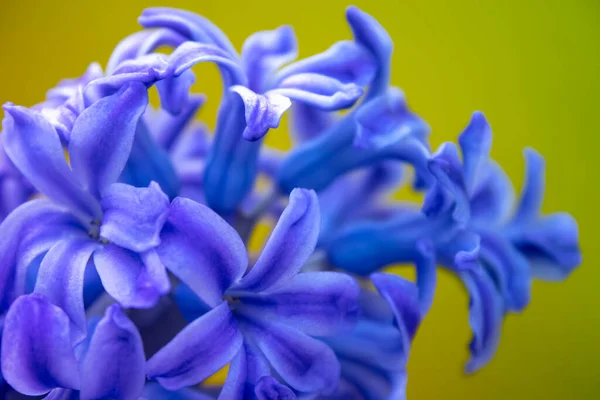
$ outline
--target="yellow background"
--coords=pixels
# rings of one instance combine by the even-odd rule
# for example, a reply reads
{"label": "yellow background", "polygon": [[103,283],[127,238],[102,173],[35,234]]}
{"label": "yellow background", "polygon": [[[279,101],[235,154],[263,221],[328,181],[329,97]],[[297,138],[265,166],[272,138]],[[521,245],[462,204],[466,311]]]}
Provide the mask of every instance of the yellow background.
{"label": "yellow background", "polygon": [[[441,277],[435,305],[415,341],[409,368],[409,399],[600,399],[600,274],[598,242],[600,200],[598,178],[600,119],[597,96],[600,92],[599,71],[600,5],[599,0],[377,1],[354,2],[378,18],[395,40],[393,83],[404,89],[413,108],[431,124],[433,145],[456,137],[475,109],[484,110],[495,132],[493,154],[520,187],[523,172],[522,147],[531,145],[542,152],[548,163],[545,211],[568,210],[579,220],[585,264],[563,284],[535,283],[532,304],[523,315],[508,317],[499,351],[493,363],[472,378],[462,374],[470,334],[467,321],[467,297],[457,282],[445,274]],[[28,105],[41,101],[45,91],[62,78],[80,75],[90,61],[105,63],[114,45],[125,35],[137,29],[136,18],[144,7],[155,5],[178,6],[204,14],[224,30],[238,48],[249,33],[291,23],[297,31],[302,57],[323,50],[336,40],[351,37],[344,21],[345,0],[270,1],[164,1],[160,3],[139,0],[63,1],[31,1],[1,0],[0,13],[0,101]],[[198,86],[211,97],[202,117],[212,125],[220,91],[216,72],[204,66],[198,70]],[[270,143],[287,144],[286,133],[282,130],[270,132]]]}

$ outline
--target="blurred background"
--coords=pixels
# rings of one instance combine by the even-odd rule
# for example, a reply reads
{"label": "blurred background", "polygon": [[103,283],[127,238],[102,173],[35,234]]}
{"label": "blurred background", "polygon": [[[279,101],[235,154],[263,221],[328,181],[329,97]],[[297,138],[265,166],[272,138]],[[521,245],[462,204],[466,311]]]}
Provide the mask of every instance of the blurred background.
{"label": "blurred background", "polygon": [[[494,130],[493,156],[504,166],[518,190],[523,180],[522,147],[531,146],[542,152],[547,161],[547,187],[544,211],[570,211],[579,222],[584,264],[564,283],[534,283],[532,305],[522,314],[507,317],[498,354],[490,365],[472,377],[462,373],[470,337],[467,315],[468,297],[459,283],[446,274],[441,275],[435,304],[415,340],[409,367],[409,399],[600,399],[600,251],[597,247],[600,220],[599,155],[596,147],[600,142],[599,81],[600,59],[600,4],[599,0],[458,1],[374,0],[353,2],[376,17],[386,27],[395,42],[392,83],[405,91],[412,107],[432,125],[432,146],[457,137],[475,109],[484,111]],[[63,78],[80,76],[92,60],[105,65],[112,50],[122,37],[139,29],[135,20],[144,7],[159,5],[185,8],[203,14],[225,31],[239,49],[245,38],[254,31],[292,24],[300,42],[300,57],[324,50],[337,40],[351,38],[343,15],[348,0],[305,0],[297,3],[271,0],[235,1],[198,1],[108,0],[89,2],[73,0],[51,1],[1,0],[0,16],[1,72],[0,101],[30,106],[43,100],[45,92]],[[214,67],[197,68],[198,82],[195,89],[210,96],[201,118],[213,126],[220,93],[220,84]],[[281,147],[290,145],[284,128],[269,133],[269,143]]]}

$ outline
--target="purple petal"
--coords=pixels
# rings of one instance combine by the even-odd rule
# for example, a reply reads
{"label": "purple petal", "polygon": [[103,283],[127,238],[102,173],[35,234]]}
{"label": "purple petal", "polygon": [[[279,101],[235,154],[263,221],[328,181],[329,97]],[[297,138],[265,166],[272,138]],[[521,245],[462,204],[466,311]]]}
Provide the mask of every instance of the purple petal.
{"label": "purple petal", "polygon": [[356,281],[348,275],[334,272],[306,272],[298,275],[267,293],[256,296],[240,297],[241,304],[239,308],[247,314],[251,313],[261,318],[276,320],[281,323],[291,326],[312,336],[328,336],[343,331],[352,329],[358,318],[358,297],[360,289]]}
{"label": "purple petal", "polygon": [[242,50],[242,62],[244,71],[248,78],[248,88],[261,93],[267,90],[265,83],[277,69],[289,62],[294,60],[297,56],[297,41],[292,27],[288,26],[281,26],[274,30],[257,32],[248,37],[244,43]]}
{"label": "purple petal", "polygon": [[40,266],[34,292],[42,295],[50,302],[64,310],[71,322],[71,333],[74,346],[85,338],[87,330],[83,296],[84,273],[93,252],[99,247],[98,243],[87,238],[75,239],[63,240],[55,244],[44,257]]}
{"label": "purple petal", "polygon": [[107,398],[130,399],[137,399],[141,395],[145,381],[144,367],[145,363],[145,357],[141,337],[135,325],[130,321],[122,310],[116,305],[112,305],[106,310],[104,318],[98,324],[93,334],[89,348],[82,367],[82,382],[80,395],[82,400]]}
{"label": "purple petal", "polygon": [[227,303],[223,302],[215,308],[186,327],[172,340],[154,355],[146,364],[146,373],[149,378],[157,380],[161,385],[170,390],[174,390],[199,383],[214,373],[229,362],[238,352],[243,343],[243,339]]}
{"label": "purple petal", "polygon": [[153,382],[150,382],[145,385],[141,399],[148,400],[214,400],[214,397],[203,394],[192,389],[186,388],[175,391],[169,391],[157,383]]}
{"label": "purple petal", "polygon": [[354,143],[358,147],[379,149],[398,142],[403,139],[411,136],[425,141],[429,130],[428,125],[419,117],[408,109],[405,97],[402,91],[396,88],[390,88],[385,94],[376,98],[360,107],[356,115],[356,119],[358,126]]}
{"label": "purple petal", "polygon": [[165,27],[177,32],[185,37],[189,40],[202,43],[212,43],[225,50],[232,56],[237,56],[235,49],[224,33],[216,26],[207,19],[195,13],[179,9],[163,7],[152,7],[144,10],[138,21],[144,28],[158,28]]}
{"label": "purple petal", "polygon": [[71,166],[81,185],[97,196],[103,193],[106,188],[117,180],[124,168],[130,154],[138,122],[148,103],[147,88],[141,83],[132,83],[123,87],[120,91],[113,95],[99,100],[84,111],[77,119],[73,128],[69,145],[69,150]]}
{"label": "purple petal", "polygon": [[76,180],[68,166],[58,135],[52,126],[39,114],[27,108],[4,104],[5,116],[3,122],[3,142],[7,154],[15,165],[32,184],[41,192],[57,203],[63,204],[75,211],[93,217],[100,215],[100,207],[96,200],[86,193],[77,185]]}
{"label": "purple petal", "polygon": [[112,75],[119,65],[124,61],[137,58],[144,55],[152,53],[156,49],[162,46],[177,47],[186,40],[183,36],[169,29],[158,29],[154,30],[145,30],[132,34],[121,41],[115,48],[112,53],[107,65],[107,74]]}
{"label": "purple petal", "polygon": [[[206,96],[197,94],[194,94],[189,96],[185,107],[176,115],[172,115],[162,109],[158,111],[155,118],[149,119],[147,113],[144,117],[156,141],[164,148],[168,150],[173,149],[175,153],[179,143],[184,141],[194,134],[186,135],[186,126],[191,123],[198,111],[204,104],[206,100]],[[198,147],[195,140],[190,142],[190,148]],[[195,129],[194,127],[203,125],[191,125],[190,130]],[[173,155],[174,162],[177,162],[177,155]],[[187,146],[183,146],[183,150],[187,150]]]}
{"label": "purple petal", "polygon": [[247,266],[247,255],[245,247],[237,232],[219,216],[207,207],[184,198],[176,198],[171,204],[169,216],[161,235],[161,244],[157,247],[157,251],[164,265],[187,285],[204,301],[209,305],[214,306],[220,303],[225,291],[242,276]]}
{"label": "purple petal", "polygon": [[27,395],[41,395],[55,388],[68,388],[79,389],[79,381],[78,366],[72,346],[69,317],[58,307],[47,301],[42,295],[36,294],[19,297],[12,305],[7,314],[2,337],[2,369],[5,380],[16,390]]}
{"label": "purple petal", "polygon": [[376,67],[374,64],[372,56],[363,46],[351,41],[341,41],[336,43],[324,52],[296,62],[280,70],[273,79],[275,87],[280,82],[294,75],[300,74],[311,73],[327,76],[345,83],[353,83],[359,86],[365,86],[370,82],[374,75]]}
{"label": "purple petal", "polygon": [[478,181],[472,189],[471,194],[470,205],[471,219],[472,223],[486,227],[496,224],[504,223],[513,211],[514,199],[514,190],[511,182],[506,174],[498,164],[491,160],[489,162],[481,166],[478,175]]}
{"label": "purple petal", "polygon": [[482,166],[486,163],[489,158],[492,142],[492,135],[491,128],[483,113],[479,112],[474,112],[469,124],[461,134],[458,139],[459,144],[461,148],[463,159],[463,166],[465,178],[465,183],[468,190],[471,191],[474,185],[478,180],[478,174]]}
{"label": "purple petal", "polygon": [[270,322],[264,325],[257,320],[246,321],[245,326],[256,344],[275,370],[284,381],[295,389],[302,392],[332,392],[337,386],[340,375],[340,366],[333,351],[324,343],[305,334],[293,328],[280,324]]}
{"label": "purple petal", "polygon": [[353,83],[344,83],[334,78],[314,73],[304,73],[290,76],[279,83],[277,87],[268,92],[274,93],[288,97],[292,100],[305,103],[311,106],[324,110],[338,110],[351,107],[362,96],[363,92],[361,87]]}
{"label": "purple petal", "polygon": [[170,288],[170,282],[165,268],[154,251],[149,251],[141,255],[112,244],[108,244],[94,253],[94,262],[105,290],[124,307],[149,308],[155,306],[161,296],[169,292]]}
{"label": "purple petal", "polygon": [[436,258],[435,250],[432,243],[427,239],[417,242],[418,254],[415,264],[416,264],[416,282],[418,289],[418,296],[420,307],[420,314],[422,318],[427,314],[432,305],[435,293],[437,279]]}
{"label": "purple petal", "polygon": [[160,232],[168,216],[169,202],[167,195],[163,193],[160,187],[156,182],[152,182],[147,188],[137,188],[126,184],[116,183],[110,186],[105,192],[102,198],[101,203],[104,213],[100,230],[100,235],[111,242],[120,246],[136,252],[143,252],[157,246],[160,242]]}
{"label": "purple petal", "polygon": [[442,144],[436,153],[434,154],[429,162],[429,168],[431,172],[437,179],[441,185],[453,195],[455,203],[453,214],[454,219],[460,223],[466,223],[470,217],[469,198],[462,166],[459,157],[456,145],[453,143],[447,142]]}
{"label": "purple petal", "polygon": [[376,62],[376,73],[370,86],[369,97],[372,98],[380,95],[388,88],[389,84],[391,64],[391,58],[393,50],[393,42],[391,38],[382,26],[378,23],[376,19],[354,6],[349,6],[346,11],[346,18],[352,30],[355,42],[363,46],[369,51]]}
{"label": "purple petal", "polygon": [[395,317],[395,322],[402,335],[403,341],[403,347],[405,350],[405,355],[408,356],[408,350],[412,341],[421,322],[421,317],[420,308],[418,300],[418,291],[415,284],[399,276],[385,273],[377,273],[371,275],[371,279],[381,296],[388,302],[394,313]]}
{"label": "purple petal", "polygon": [[272,128],[277,128],[284,113],[291,105],[290,99],[284,96],[274,93],[268,92],[264,95],[257,94],[245,87],[241,86],[233,86],[230,90],[238,94],[243,100],[245,107],[245,117],[247,126],[243,133],[244,139],[251,141],[256,141],[260,139]]}
{"label": "purple petal", "polygon": [[185,109],[188,102],[190,88],[195,83],[196,79],[194,73],[190,70],[185,70],[179,77],[169,77],[156,83],[156,87],[160,97],[161,107],[173,115],[177,115]]}
{"label": "purple petal", "polygon": [[0,227],[0,235],[3,239],[0,243],[0,309],[8,305],[13,296],[17,296],[25,293],[26,278],[28,266],[40,255],[49,249],[56,242],[66,237],[80,233],[85,234],[75,217],[66,210],[47,200],[37,199],[25,203],[16,209],[5,219]]}
{"label": "purple petal", "polygon": [[526,221],[534,218],[539,215],[544,195],[545,181],[545,162],[542,156],[533,149],[527,148],[524,152],[526,163],[526,173],[524,185],[522,189],[518,206],[514,219],[516,221]]}
{"label": "purple petal", "polygon": [[260,379],[256,385],[255,390],[256,400],[293,400],[298,399],[294,393],[291,389],[284,385],[280,383],[271,376],[265,376]]}
{"label": "purple petal", "polygon": [[313,190],[295,189],[290,194],[289,203],[279,220],[254,266],[235,288],[257,292],[270,288],[289,279],[298,273],[314,250],[319,232],[319,211],[317,195]]}
{"label": "purple petal", "polygon": [[471,357],[466,366],[467,373],[474,373],[488,363],[495,354],[499,342],[503,319],[503,303],[502,298],[496,291],[494,283],[488,275],[480,268],[471,268],[461,272],[461,277],[469,293],[470,298],[469,303],[469,322],[473,333],[473,337],[469,346],[471,353]]}

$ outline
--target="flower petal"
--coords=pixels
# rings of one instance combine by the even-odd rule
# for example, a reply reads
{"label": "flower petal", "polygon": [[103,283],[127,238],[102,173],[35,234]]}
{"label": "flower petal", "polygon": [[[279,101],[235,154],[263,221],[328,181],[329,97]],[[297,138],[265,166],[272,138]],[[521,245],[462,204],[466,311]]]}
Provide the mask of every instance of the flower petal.
{"label": "flower petal", "polygon": [[109,397],[123,399],[136,399],[141,395],[145,381],[144,367],[145,363],[145,357],[141,337],[135,325],[130,321],[122,310],[116,305],[111,305],[106,311],[104,317],[98,324],[91,339],[90,345],[82,367],[81,400],[101,399]]}
{"label": "flower petal", "polygon": [[[202,125],[192,125],[191,123],[201,107],[203,106],[206,100],[206,96],[199,94],[190,94],[188,98],[185,106],[177,115],[173,115],[161,109],[157,111],[154,117],[149,117],[147,112],[144,118],[154,138],[161,147],[174,152],[173,159],[177,163],[177,151],[179,146],[181,146],[181,151],[188,151],[187,146],[180,145],[187,140],[190,136],[199,135],[205,133],[200,130],[206,128]],[[196,147],[204,148],[204,141],[208,141],[203,137],[199,137],[200,144],[195,141],[190,141],[189,146],[193,149]],[[189,123],[191,132],[189,136],[185,130]]]}
{"label": "flower petal", "polygon": [[274,77],[272,87],[278,86],[280,82],[294,75],[310,73],[322,75],[333,78],[344,83],[353,83],[359,86],[365,86],[370,82],[374,75],[376,67],[369,51],[362,46],[352,41],[339,41],[323,52],[293,63],[281,69]]}
{"label": "flower petal", "polygon": [[514,190],[511,182],[506,174],[498,164],[490,160],[489,162],[481,166],[478,173],[478,181],[472,189],[470,203],[471,223],[488,228],[494,225],[504,223],[513,211],[514,201]]}
{"label": "flower petal", "polygon": [[391,64],[391,58],[393,50],[393,41],[386,31],[376,19],[354,6],[349,6],[346,11],[346,18],[351,29],[356,42],[367,49],[375,60],[377,69],[369,90],[369,98],[377,97],[388,88],[389,84]]}
{"label": "flower petal", "polygon": [[207,207],[184,198],[176,198],[171,204],[169,216],[161,235],[161,243],[157,248],[157,252],[165,266],[188,286],[204,301],[211,306],[215,306],[220,303],[225,291],[242,276],[247,266],[247,256],[244,244],[235,230],[220,217]]}
{"label": "flower petal", "polygon": [[238,308],[247,314],[251,313],[257,317],[276,320],[313,336],[328,336],[343,331],[352,329],[358,318],[358,297],[360,289],[356,281],[348,275],[334,272],[306,272],[296,276],[272,290],[257,296],[242,296]]}
{"label": "flower petal", "polygon": [[255,390],[256,400],[270,400],[274,399],[281,400],[293,400],[298,399],[294,393],[291,389],[284,385],[280,383],[271,376],[265,376],[260,379],[256,385]]}
{"label": "flower petal", "polygon": [[296,390],[303,392],[332,392],[337,386],[340,375],[340,366],[333,351],[324,343],[288,326],[271,322],[263,323],[256,320],[245,320],[244,326],[252,336],[253,340],[282,379]]}
{"label": "flower petal", "polygon": [[330,111],[343,109],[351,107],[362,96],[363,92],[361,87],[353,83],[344,83],[334,78],[324,75],[313,73],[304,73],[290,76],[279,83],[277,87],[269,91],[270,93],[282,95],[295,101],[302,102],[317,108]]}
{"label": "flower petal", "polygon": [[486,163],[489,158],[492,142],[492,135],[491,128],[483,113],[479,112],[475,112],[472,116],[471,120],[466,128],[460,135],[458,139],[463,158],[463,166],[465,178],[465,183],[468,191],[470,192],[475,184],[478,180],[478,174],[482,166]]}
{"label": "flower petal", "polygon": [[300,102],[296,102],[291,109],[291,115],[292,125],[291,132],[298,143],[310,140],[318,136],[328,129],[334,123],[334,116],[332,113],[323,111],[316,108]]}
{"label": "flower petal", "polygon": [[270,375],[270,367],[267,361],[259,351],[252,348],[250,344],[246,342],[240,349],[230,364],[228,375],[218,398],[220,400],[244,400],[248,398],[253,398],[255,386],[261,377]]}
{"label": "flower petal", "polygon": [[94,253],[94,262],[105,290],[124,307],[149,308],[155,306],[161,296],[169,292],[170,284],[165,268],[154,251],[139,254],[109,243]]}
{"label": "flower petal", "polygon": [[527,221],[539,215],[543,199],[545,186],[545,162],[542,156],[536,150],[529,148],[525,148],[524,153],[526,161],[526,171],[525,182],[522,189],[516,213],[514,219],[516,221]]}
{"label": "flower petal", "polygon": [[15,165],[32,184],[42,193],[51,199],[70,208],[75,212],[81,213],[87,216],[96,217],[100,215],[100,207],[96,200],[78,186],[75,178],[68,166],[58,135],[52,126],[39,114],[28,109],[7,104],[4,105],[5,115],[3,122],[3,140],[5,151]]}
{"label": "flower petal", "polygon": [[289,203],[279,220],[255,264],[234,289],[240,289],[258,292],[272,287],[287,280],[296,275],[315,249],[319,228],[319,210],[317,194],[313,191],[304,189],[294,189],[290,195]]}
{"label": "flower petal", "polygon": [[170,391],[164,388],[159,384],[155,382],[150,382],[145,385],[141,399],[150,400],[166,400],[164,399],[173,400],[214,400],[214,397],[209,396],[201,393],[189,388],[185,388],[175,391]]}
{"label": "flower petal", "polygon": [[424,317],[428,312],[432,305],[435,293],[437,277],[437,273],[435,251],[433,244],[427,239],[417,242],[418,254],[415,262],[416,272],[416,283],[418,290],[418,298],[420,306],[420,311],[421,317]]}
{"label": "flower petal", "polygon": [[284,113],[291,105],[290,99],[284,96],[274,93],[268,92],[264,95],[257,94],[245,87],[237,85],[230,88],[231,91],[236,93],[241,97],[244,102],[245,108],[245,117],[247,125],[243,133],[244,139],[251,141],[256,141],[260,139],[272,128],[277,128]]}
{"label": "flower petal", "polygon": [[100,245],[88,238],[63,240],[55,244],[47,253],[41,263],[39,270],[34,292],[42,295],[50,302],[64,310],[71,322],[71,334],[74,345],[80,343],[85,337],[87,333],[87,326],[84,307],[83,290],[85,270],[92,254]]}
{"label": "flower petal", "polygon": [[148,103],[147,87],[140,83],[131,83],[124,86],[115,94],[101,99],[85,110],[77,119],[73,128],[69,145],[69,152],[72,169],[82,186],[98,197],[103,193],[106,188],[117,180],[124,168],[131,151],[138,122]]}
{"label": "flower petal", "polygon": [[164,387],[170,390],[174,390],[199,383],[214,373],[229,362],[238,352],[243,343],[243,339],[227,303],[223,302],[208,313],[194,321],[186,327],[172,340],[154,355],[146,364],[146,373],[149,378],[155,379]]}
{"label": "flower petal", "polygon": [[188,102],[190,88],[195,83],[196,79],[194,73],[190,70],[185,70],[179,77],[169,77],[156,83],[156,87],[160,97],[161,107],[173,115],[177,115],[184,110]]}
{"label": "flower petal", "polygon": [[292,27],[288,26],[281,26],[274,30],[257,32],[249,36],[244,42],[241,55],[244,71],[248,78],[248,88],[259,93],[264,93],[268,88],[264,85],[274,72],[283,65],[294,60],[297,56],[297,41]]}
{"label": "flower petal", "polygon": [[12,305],[7,314],[2,337],[2,369],[4,377],[13,388],[26,395],[41,395],[55,388],[66,388],[79,389],[80,386],[77,361],[72,347],[69,318],[62,309],[52,304],[39,293],[19,297]]}
{"label": "flower petal", "polygon": [[105,192],[102,198],[101,203],[104,213],[100,230],[100,235],[111,242],[136,252],[143,252],[157,246],[160,242],[160,232],[168,216],[169,200],[156,182],[152,182],[147,188],[137,188],[129,185],[118,183],[112,184]]}

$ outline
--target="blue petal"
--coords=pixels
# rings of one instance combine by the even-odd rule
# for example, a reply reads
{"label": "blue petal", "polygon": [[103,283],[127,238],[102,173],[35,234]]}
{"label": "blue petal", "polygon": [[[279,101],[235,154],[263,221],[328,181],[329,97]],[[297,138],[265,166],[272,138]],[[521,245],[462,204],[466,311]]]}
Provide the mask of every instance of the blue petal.
{"label": "blue petal", "polygon": [[419,254],[415,263],[416,271],[416,282],[418,289],[418,296],[420,307],[420,313],[423,318],[427,314],[433,302],[436,287],[437,275],[435,251],[434,246],[428,238],[417,243],[417,246]]}
{"label": "blue petal", "polygon": [[340,366],[333,351],[324,343],[285,325],[271,322],[265,323],[254,320],[245,320],[244,327],[248,333],[252,335],[252,339],[270,363],[274,369],[284,381],[295,389],[302,392],[312,392],[317,391],[327,393],[336,389],[340,375]]}
{"label": "blue petal", "polygon": [[204,301],[211,306],[215,306],[220,303],[225,291],[242,276],[247,266],[247,256],[244,244],[235,230],[209,208],[184,198],[176,198],[171,205],[168,220],[163,229],[161,236],[161,243],[157,249],[160,258],[167,268],[187,285]]}
{"label": "blue petal", "polygon": [[100,245],[89,239],[79,239],[63,240],[55,244],[47,253],[40,266],[34,292],[42,295],[50,302],[64,310],[71,322],[71,334],[74,345],[81,342],[87,334],[87,328],[83,298],[83,289],[85,269],[92,254]]}
{"label": "blue petal", "polygon": [[297,56],[297,41],[292,27],[288,26],[281,26],[274,30],[257,32],[248,37],[244,43],[241,54],[243,67],[248,79],[248,88],[259,93],[266,91],[265,83],[278,68],[287,63],[294,60]]}
{"label": "blue petal", "polygon": [[276,88],[269,91],[270,93],[282,95],[296,101],[324,110],[338,110],[351,107],[360,97],[363,93],[362,88],[354,83],[344,83],[334,78],[324,75],[313,73],[302,73],[293,75],[281,81]]}
{"label": "blue petal", "polygon": [[279,220],[254,266],[250,270],[233,289],[238,290],[245,290],[257,292],[273,287],[295,276],[306,262],[308,258],[314,251],[319,231],[319,211],[317,195],[314,191],[302,189],[295,189],[290,195],[289,203]]}
{"label": "blue petal", "polygon": [[457,222],[464,224],[468,221],[470,217],[469,198],[466,185],[465,178],[455,143],[446,142],[440,146],[438,150],[432,157],[429,163],[429,169],[443,187],[451,193],[454,197],[455,205],[452,215]]}
{"label": "blue petal", "polygon": [[246,342],[239,350],[237,354],[231,362],[227,378],[219,395],[218,400],[244,400],[250,398],[254,399],[254,390],[255,386],[261,377],[270,375],[270,366],[263,354]]}
{"label": "blue petal", "polygon": [[78,366],[72,346],[69,317],[58,307],[52,304],[38,293],[19,297],[12,305],[7,314],[2,337],[2,369],[5,380],[16,390],[27,395],[41,395],[55,388],[68,388],[79,389],[79,381]]}
{"label": "blue petal", "polygon": [[181,389],[177,391],[169,391],[161,386],[160,384],[153,382],[148,382],[144,388],[142,398],[149,400],[214,400],[214,397],[209,396],[188,388]]}
{"label": "blue petal", "polygon": [[148,188],[136,188],[129,185],[117,183],[110,186],[105,192],[102,198],[101,203],[104,213],[100,229],[100,235],[111,242],[136,252],[143,252],[157,246],[160,242],[160,232],[168,216],[169,200],[156,182],[152,182]]}
{"label": "blue petal", "polygon": [[148,101],[147,89],[144,85],[137,83],[132,83],[123,87],[120,91],[113,95],[100,100],[85,110],[76,120],[69,145],[69,151],[71,166],[81,185],[98,198],[108,186],[117,181],[124,168],[131,151],[138,121],[146,108]]}
{"label": "blue petal", "polygon": [[352,329],[358,319],[358,297],[360,289],[356,281],[348,275],[334,272],[306,272],[298,275],[264,294],[257,296],[241,296],[238,308],[245,313],[254,315],[260,318],[272,319],[314,336],[327,336]]}
{"label": "blue petal", "polygon": [[346,18],[352,30],[355,41],[366,48],[372,55],[376,62],[376,72],[369,91],[368,98],[378,97],[389,85],[391,62],[391,58],[393,50],[393,42],[391,38],[382,26],[378,23],[376,19],[354,6],[349,6],[346,11]]}
{"label": "blue petal", "polygon": [[135,326],[117,305],[112,305],[106,310],[104,318],[99,322],[94,332],[82,369],[81,399],[86,400],[107,398],[136,399],[141,395],[145,381],[144,367],[145,361],[144,351],[140,334]]}
{"label": "blue petal", "polygon": [[526,163],[526,171],[525,182],[522,189],[516,213],[514,219],[516,221],[527,221],[532,219],[539,215],[543,199],[545,186],[545,162],[542,156],[533,149],[527,148],[524,152]]}
{"label": "blue petal", "polygon": [[463,159],[463,166],[465,178],[465,183],[469,193],[478,180],[478,174],[484,164],[488,161],[492,143],[492,135],[491,128],[483,113],[479,112],[474,112],[468,125],[458,138],[458,141],[461,148]]}
{"label": "blue petal", "polygon": [[225,50],[232,56],[237,56],[235,49],[224,33],[207,19],[201,16],[191,12],[174,8],[158,7],[152,7],[144,10],[138,21],[144,28],[156,28],[165,27],[181,34],[189,40],[202,43],[212,43]]}
{"label": "blue petal", "polygon": [[179,310],[186,321],[191,322],[196,319],[207,313],[211,308],[202,301],[188,286],[181,282],[175,289],[173,295],[178,306]]}
{"label": "blue petal", "polygon": [[165,268],[154,251],[149,251],[141,255],[109,243],[94,253],[94,262],[105,290],[124,307],[149,308],[155,306],[161,296],[169,292],[170,288],[170,282]]}
{"label": "blue petal", "polygon": [[271,87],[276,87],[281,82],[294,75],[310,73],[322,75],[330,77],[345,83],[353,83],[359,86],[365,86],[372,80],[376,67],[370,54],[364,47],[351,41],[340,41],[331,46],[328,50],[305,59],[295,62],[280,70],[273,78],[271,82]]}
{"label": "blue petal", "polygon": [[241,86],[233,86],[230,90],[238,94],[244,102],[245,108],[245,117],[247,125],[243,133],[244,140],[255,141],[260,139],[272,128],[277,128],[284,113],[291,105],[290,99],[284,96],[274,93],[268,92],[264,95],[257,94],[245,87]]}
{"label": "blue petal", "polygon": [[294,393],[291,389],[284,385],[280,383],[271,376],[265,376],[260,379],[256,385],[255,390],[256,399],[259,400],[293,400],[298,399]]}
{"label": "blue petal", "polygon": [[514,189],[507,175],[497,163],[492,161],[481,166],[478,172],[478,181],[473,188],[471,192],[470,208],[471,214],[471,224],[485,228],[489,228],[494,225],[504,223],[512,211],[514,203]]}
{"label": "blue petal", "polygon": [[[198,94],[193,94],[188,97],[185,107],[175,116],[161,109],[153,117],[149,117],[147,112],[144,119],[151,131],[154,138],[161,147],[170,151],[174,145],[189,136],[185,134],[187,125],[191,123],[201,107],[203,106],[206,100],[206,96]],[[177,161],[177,156],[173,155],[174,161]]]}
{"label": "blue petal", "polygon": [[182,112],[187,105],[190,88],[196,81],[194,73],[190,70],[185,70],[179,77],[169,77],[156,83],[156,87],[160,97],[161,107],[170,113],[176,115]]}
{"label": "blue petal", "polygon": [[78,186],[75,178],[68,166],[58,135],[52,126],[39,114],[25,108],[11,105],[4,105],[5,115],[3,122],[3,141],[6,152],[14,164],[37,189],[51,199],[70,208],[75,212],[94,217],[101,215],[98,202]]}
{"label": "blue petal", "polygon": [[223,302],[214,309],[187,326],[172,340],[147,361],[146,368],[146,373],[150,379],[155,379],[164,387],[170,390],[174,390],[199,383],[214,373],[229,362],[238,352],[243,343],[243,339],[227,303]]}
{"label": "blue petal", "polygon": [[393,87],[387,90],[385,94],[374,99],[359,108],[356,114],[356,119],[358,126],[354,143],[356,146],[367,149],[370,148],[378,149],[395,143],[407,137],[417,137],[425,142],[429,129],[428,125],[419,117],[408,109],[405,96],[401,90]]}
{"label": "blue petal", "polygon": [[113,73],[122,62],[142,56],[153,52],[160,47],[167,46],[175,48],[187,40],[183,36],[169,29],[158,29],[154,30],[145,30],[132,34],[124,39],[115,47],[107,64],[107,75],[112,75]]}

